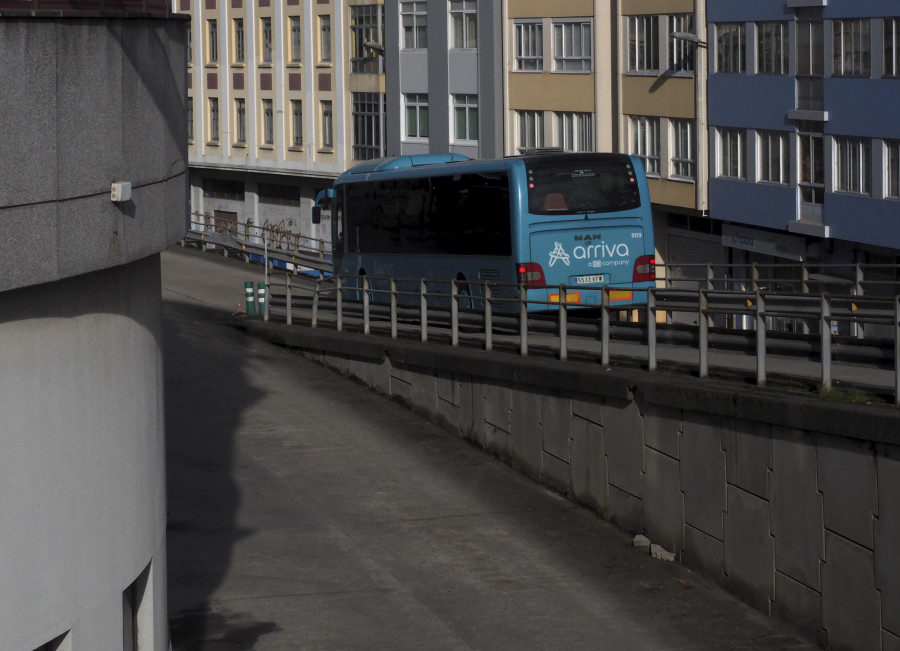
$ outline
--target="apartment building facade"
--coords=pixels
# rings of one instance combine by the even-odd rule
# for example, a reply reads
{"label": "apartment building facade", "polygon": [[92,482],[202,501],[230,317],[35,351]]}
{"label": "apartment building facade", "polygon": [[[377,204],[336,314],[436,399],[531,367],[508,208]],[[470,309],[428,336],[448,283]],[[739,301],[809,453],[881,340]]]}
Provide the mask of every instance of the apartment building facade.
{"label": "apartment building facade", "polygon": [[[875,263],[896,264],[900,240],[900,183],[898,179],[900,128],[895,109],[900,101],[900,6],[890,0],[858,2],[851,0],[763,0],[737,3],[726,0],[708,0],[709,37],[710,216],[722,222],[723,240],[737,262],[818,261],[837,264]],[[847,267],[830,272],[845,283],[851,280]],[[884,271],[893,280],[895,271]]]}

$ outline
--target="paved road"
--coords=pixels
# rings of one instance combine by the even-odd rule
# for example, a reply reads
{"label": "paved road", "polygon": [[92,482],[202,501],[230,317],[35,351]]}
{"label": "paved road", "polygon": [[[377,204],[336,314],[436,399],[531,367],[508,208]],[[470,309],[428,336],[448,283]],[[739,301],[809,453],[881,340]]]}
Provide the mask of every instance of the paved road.
{"label": "paved road", "polygon": [[675,563],[656,561],[632,547],[630,536],[524,478],[500,462],[353,381],[233,329],[221,318],[234,310],[247,280],[260,268],[174,249],[163,254],[169,510],[169,611],[174,651],[345,649],[813,649],[794,632],[748,608]]}

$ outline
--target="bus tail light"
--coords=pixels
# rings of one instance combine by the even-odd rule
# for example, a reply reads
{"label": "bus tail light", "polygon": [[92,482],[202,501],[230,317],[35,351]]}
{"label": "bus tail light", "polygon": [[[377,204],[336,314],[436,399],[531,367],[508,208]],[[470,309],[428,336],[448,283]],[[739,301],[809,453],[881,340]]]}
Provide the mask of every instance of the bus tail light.
{"label": "bus tail light", "polygon": [[656,264],[654,256],[646,255],[638,258],[635,263],[633,274],[633,282],[648,282],[656,280]]}
{"label": "bus tail light", "polygon": [[540,286],[545,284],[544,272],[539,264],[531,262],[517,264],[517,278],[518,282],[526,286]]}

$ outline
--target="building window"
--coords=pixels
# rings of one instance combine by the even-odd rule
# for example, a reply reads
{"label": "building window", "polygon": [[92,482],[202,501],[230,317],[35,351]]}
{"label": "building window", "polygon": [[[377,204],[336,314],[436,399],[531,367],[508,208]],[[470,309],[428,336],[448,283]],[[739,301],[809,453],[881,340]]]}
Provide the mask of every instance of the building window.
{"label": "building window", "polygon": [[212,143],[218,143],[219,139],[219,111],[218,98],[209,98],[209,141]]}
{"label": "building window", "polygon": [[824,199],[824,141],[821,123],[803,121],[798,123],[799,175],[798,180],[802,202],[812,204],[822,204]]}
{"label": "building window", "polygon": [[654,15],[627,16],[628,30],[628,72],[655,72],[659,70],[659,17]]}
{"label": "building window", "polygon": [[478,99],[477,95],[453,95],[454,123],[454,136],[455,140],[459,140],[478,141]]}
{"label": "building window", "polygon": [[558,144],[564,151],[573,152],[582,152],[593,151],[593,113],[580,113],[562,112],[556,113]]}
{"label": "building window", "polygon": [[900,19],[896,18],[884,18],[884,50],[883,73],[885,77],[900,77]]}
{"label": "building window", "polygon": [[291,142],[291,146],[294,148],[301,148],[303,145],[303,123],[302,100],[291,100],[292,129]]}
{"label": "building window", "polygon": [[234,53],[234,63],[241,64],[245,62],[245,45],[244,22],[243,18],[234,18],[233,23]]}
{"label": "building window", "polygon": [[734,179],[745,179],[746,131],[739,129],[723,128],[718,130],[718,177]]}
{"label": "building window", "polygon": [[678,178],[695,179],[695,126],[693,120],[677,119],[672,121],[672,174]]}
{"label": "building window", "polygon": [[410,139],[417,138],[421,139],[428,138],[429,134],[429,124],[428,95],[423,93],[404,94],[405,110],[405,136]]}
{"label": "building window", "polygon": [[592,51],[591,22],[566,22],[557,22],[553,24],[554,52],[554,66],[556,71],[582,71],[589,72],[592,68]]}
{"label": "building window", "polygon": [[837,76],[870,77],[871,65],[870,22],[867,18],[856,20],[832,20],[833,32],[833,75]]}
{"label": "building window", "polygon": [[331,17],[328,15],[320,15],[319,20],[319,61],[325,63],[330,62],[332,58],[331,51]]}
{"label": "building window", "polygon": [[262,17],[260,20],[261,30],[260,28],[261,37],[260,41],[261,51],[261,62],[266,63],[272,63],[272,22],[270,17]]}
{"label": "building window", "polygon": [[716,24],[716,64],[715,73],[744,73],[746,69],[745,36],[745,25],[741,23]]}
{"label": "building window", "polygon": [[477,48],[477,17],[475,0],[450,0],[451,47],[456,49]]}
{"label": "building window", "polygon": [[539,71],[543,69],[543,25],[539,22],[524,22],[515,24],[515,69],[519,71]]}
{"label": "building window", "polygon": [[289,16],[290,42],[290,62],[295,63],[300,63],[302,56],[302,36],[301,21],[299,16]]}
{"label": "building window", "polygon": [[659,118],[653,117],[636,116],[630,118],[632,144],[631,153],[637,156],[642,160],[646,174],[653,176],[660,176],[660,125]]}
{"label": "building window", "polygon": [[426,2],[422,1],[400,3],[401,19],[403,31],[403,45],[404,49],[427,49],[427,17]]}
{"label": "building window", "polygon": [[378,57],[364,44],[369,43],[383,43],[383,5],[350,6],[351,14],[350,28],[351,36],[351,72],[377,74],[380,70]]}
{"label": "building window", "polygon": [[262,99],[262,115],[263,119],[262,128],[262,144],[268,146],[274,145],[274,119],[273,100],[269,99]]}
{"label": "building window", "polygon": [[871,143],[868,139],[848,137],[835,137],[835,187],[836,191],[860,194],[869,194],[871,186]]}
{"label": "building window", "polygon": [[217,20],[207,20],[208,30],[208,35],[207,39],[208,43],[208,52],[207,63],[214,64],[218,62],[218,43]]}
{"label": "building window", "polygon": [[518,146],[519,150],[540,148],[544,146],[544,115],[542,111],[517,111],[518,135]]}
{"label": "building window", "polygon": [[788,37],[787,24],[782,22],[768,22],[757,24],[757,73],[764,74],[788,75]]}
{"label": "building window", "polygon": [[365,93],[352,93],[353,142],[352,155],[354,160],[368,160],[376,158],[382,155],[382,140],[384,112],[383,100],[384,95],[380,93],[363,92]]}
{"label": "building window", "polygon": [[890,140],[886,142],[886,157],[887,161],[886,170],[887,177],[886,182],[886,195],[891,198],[900,198],[900,140]]}
{"label": "building window", "polygon": [[677,32],[690,34],[694,34],[694,16],[690,14],[669,16],[669,70],[687,72],[693,72],[695,68],[694,58],[697,45],[687,40],[670,36]]}
{"label": "building window", "polygon": [[333,116],[332,101],[321,101],[321,140],[323,148],[330,149],[333,147]]}
{"label": "building window", "polygon": [[193,97],[189,96],[188,95],[186,108],[187,112],[186,118],[187,124],[187,138],[189,142],[193,142],[194,138],[194,116]]}
{"label": "building window", "polygon": [[758,173],[758,181],[782,184],[789,184],[789,149],[787,133],[772,131],[761,131],[758,135],[759,148]]}
{"label": "building window", "polygon": [[246,143],[246,100],[243,98],[235,98],[235,144],[242,145]]}

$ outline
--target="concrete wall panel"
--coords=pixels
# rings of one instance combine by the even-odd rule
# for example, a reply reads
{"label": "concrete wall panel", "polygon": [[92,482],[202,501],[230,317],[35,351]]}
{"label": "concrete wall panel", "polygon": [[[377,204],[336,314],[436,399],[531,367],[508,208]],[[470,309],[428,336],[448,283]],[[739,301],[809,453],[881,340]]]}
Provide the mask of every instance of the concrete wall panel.
{"label": "concrete wall panel", "polygon": [[772,530],[775,536],[777,570],[815,590],[820,590],[819,563],[824,557],[824,532],[822,498],[817,489],[816,450],[811,438],[801,434],[773,428],[772,524]]}
{"label": "concrete wall panel", "polygon": [[816,640],[824,640],[825,634],[822,625],[822,596],[820,592],[812,589],[780,572],[776,572],[774,596],[772,607],[772,615],[778,617],[783,620],[792,622],[799,628]]}
{"label": "concrete wall panel", "polygon": [[540,421],[540,402],[535,394],[523,391],[515,391],[512,395],[511,430],[512,456],[516,464],[522,466],[524,472],[531,477],[539,477],[542,466],[542,434],[540,428],[536,426]]}
{"label": "concrete wall panel", "polygon": [[542,462],[541,481],[558,492],[565,495],[571,493],[571,471],[570,464],[558,458],[551,454],[544,452],[542,455]]}
{"label": "concrete wall panel", "polygon": [[[682,416],[679,410],[661,408],[657,407],[651,408],[642,404],[641,409],[643,415],[645,444],[649,447],[677,460],[680,455],[680,441],[682,429]],[[638,395],[639,405],[642,401]]]}
{"label": "concrete wall panel", "polygon": [[684,564],[689,568],[700,571],[721,585],[725,585],[725,578],[724,545],[723,541],[717,539],[690,525],[686,525],[684,549],[681,557]]}
{"label": "concrete wall panel", "polygon": [[580,417],[574,417],[572,424],[571,463],[571,488],[574,498],[600,512],[608,507],[609,501],[607,464],[603,446],[603,428],[596,423]]}
{"label": "concrete wall panel", "polygon": [[640,531],[642,528],[642,504],[641,500],[632,494],[622,490],[611,484],[609,485],[609,506],[608,517],[611,522],[613,522],[627,531]]}
{"label": "concrete wall panel", "polygon": [[685,522],[691,526],[720,541],[724,538],[723,520],[726,507],[725,472],[725,455],[722,449],[720,419],[715,417],[695,417],[689,420],[686,416],[681,447],[681,483],[684,496]]}
{"label": "concrete wall panel", "polygon": [[769,528],[769,505],[768,501],[736,487],[728,486],[728,511],[725,530],[725,568],[729,590],[759,610],[769,613],[769,600],[774,591],[774,543]]}
{"label": "concrete wall panel", "polygon": [[678,460],[648,447],[645,453],[646,469],[643,488],[643,520],[644,532],[653,542],[661,545],[668,551],[679,554],[684,546],[684,501],[680,483],[680,470]]}
{"label": "concrete wall panel", "polygon": [[882,448],[882,455],[878,457],[877,468],[879,517],[875,522],[874,543],[876,578],[876,587],[880,590],[882,597],[882,626],[897,636],[900,636],[900,565],[897,561],[896,546],[900,536],[900,459],[887,457]]}
{"label": "concrete wall panel", "polygon": [[827,633],[828,646],[832,648],[865,649],[877,649],[881,638],[881,606],[878,592],[875,587],[874,557],[871,551],[826,530],[825,537],[826,560],[822,572],[822,591],[823,625]]}
{"label": "concrete wall panel", "polygon": [[564,462],[568,463],[570,459],[570,442],[572,426],[571,400],[551,395],[546,395],[541,398],[541,423],[543,443],[543,450]]}
{"label": "concrete wall panel", "polygon": [[726,454],[726,477],[728,482],[763,499],[769,500],[769,478],[772,454],[771,427],[767,425],[735,421],[730,421],[724,424],[723,433],[723,444]]}
{"label": "concrete wall panel", "polygon": [[824,523],[827,529],[869,549],[873,549],[874,522],[878,512],[876,470],[875,459],[870,446],[861,442],[842,440],[830,436],[817,445],[818,459],[818,486],[823,495]]}
{"label": "concrete wall panel", "polygon": [[46,240],[57,240],[57,208],[55,204],[42,203],[34,205],[27,205],[3,210],[1,222],[3,231],[1,241],[18,243],[15,252],[10,251],[4,267],[5,272],[0,275],[0,291],[22,286],[53,281],[59,279],[59,267],[58,252],[56,246],[48,247],[43,245]]}
{"label": "concrete wall panel", "polygon": [[639,499],[642,495],[643,455],[643,434],[641,416],[635,403],[626,403],[610,399],[604,407],[604,449],[608,459],[609,483]]}

